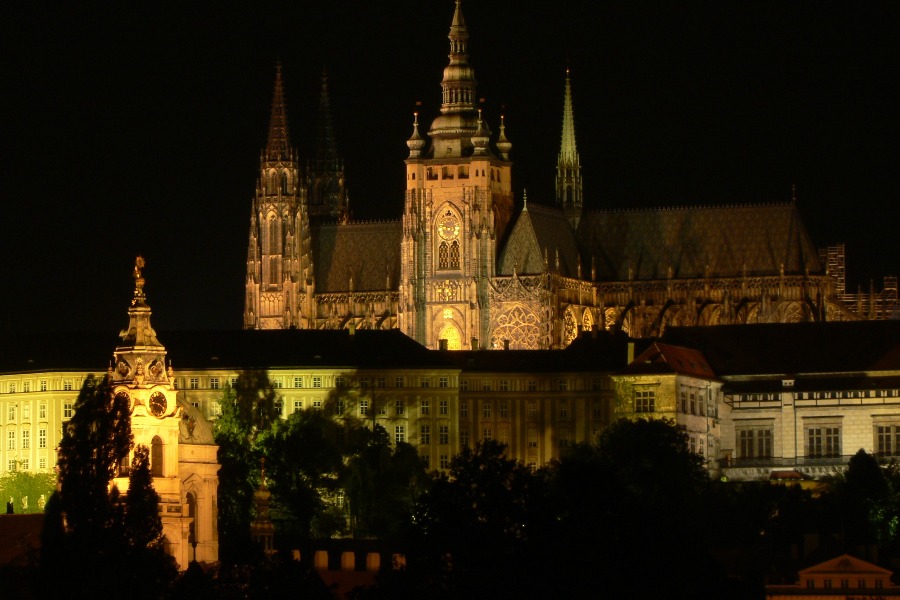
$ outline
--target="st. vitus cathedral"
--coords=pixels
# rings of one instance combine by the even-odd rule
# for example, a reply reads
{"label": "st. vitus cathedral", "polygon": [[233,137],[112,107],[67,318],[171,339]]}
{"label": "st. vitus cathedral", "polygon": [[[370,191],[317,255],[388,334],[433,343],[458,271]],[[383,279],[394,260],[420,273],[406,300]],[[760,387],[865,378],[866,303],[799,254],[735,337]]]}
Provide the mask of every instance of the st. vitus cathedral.
{"label": "st. vitus cathedral", "polygon": [[502,115],[495,135],[477,106],[475,76],[468,60],[468,34],[460,3],[456,3],[449,34],[449,65],[443,70],[441,111],[426,130],[415,115],[407,145],[405,206],[400,220],[374,223],[350,221],[342,164],[334,143],[326,82],[323,78],[316,158],[305,170],[290,143],[280,67],[277,71],[269,132],[252,209],[247,265],[244,327],[250,329],[307,328],[396,328],[430,348],[490,348],[542,349],[566,347],[582,330],[621,330],[635,337],[657,336],[668,326],[849,320],[857,318],[840,299],[793,201],[777,205],[718,206],[583,212],[582,172],[577,151],[570,76],[566,73],[562,118],[562,140],[557,163],[555,206],[540,206],[523,198],[522,208],[515,209],[510,148]]}

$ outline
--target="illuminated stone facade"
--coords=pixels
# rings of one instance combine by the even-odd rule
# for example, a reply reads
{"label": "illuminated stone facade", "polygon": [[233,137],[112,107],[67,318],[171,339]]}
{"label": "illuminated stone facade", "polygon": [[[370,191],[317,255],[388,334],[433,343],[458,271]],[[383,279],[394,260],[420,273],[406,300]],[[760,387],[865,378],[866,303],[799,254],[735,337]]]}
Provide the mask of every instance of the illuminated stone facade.
{"label": "illuminated stone facade", "polygon": [[661,343],[655,343],[626,369],[614,375],[617,418],[667,418],[684,427],[697,452],[703,440],[703,455],[711,471],[730,480],[817,479],[845,469],[850,458],[861,449],[890,461],[900,455],[900,321],[779,324],[744,326],[669,328]]}
{"label": "illuminated stone facade", "polygon": [[[331,132],[329,111],[320,111],[320,135],[318,155],[330,157],[305,173],[289,143],[280,69],[276,81],[268,146],[264,153],[251,218],[244,318],[244,328],[398,329],[429,348],[548,349],[565,347],[582,331],[614,329],[638,338],[658,337],[668,326],[833,321],[886,317],[891,311],[867,312],[837,295],[838,280],[829,274],[800,217],[796,204],[670,208],[627,211],[584,212],[583,175],[576,143],[571,79],[566,72],[560,152],[556,167],[556,199],[515,202],[510,144],[502,114],[496,136],[477,101],[474,70],[469,61],[467,30],[460,3],[456,3],[449,34],[449,63],[443,72],[441,110],[425,132],[416,113],[405,166],[406,192],[400,221],[360,223],[348,221],[343,173]],[[323,182],[328,182],[330,193],[323,198]],[[329,106],[323,86],[323,106]]]}

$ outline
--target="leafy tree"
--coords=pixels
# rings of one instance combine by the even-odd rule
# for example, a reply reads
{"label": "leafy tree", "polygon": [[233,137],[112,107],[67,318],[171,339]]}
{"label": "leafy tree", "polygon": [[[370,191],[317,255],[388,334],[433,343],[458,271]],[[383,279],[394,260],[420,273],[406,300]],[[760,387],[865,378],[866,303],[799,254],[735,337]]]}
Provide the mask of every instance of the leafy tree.
{"label": "leafy tree", "polygon": [[48,501],[42,541],[41,569],[46,573],[42,580],[46,595],[58,596],[74,588],[85,594],[101,596],[119,594],[126,589],[132,598],[160,598],[175,574],[174,562],[164,552],[161,543],[161,525],[156,507],[158,501],[149,473],[146,447],[137,448],[129,495],[123,500],[112,481],[121,462],[133,445],[128,400],[112,396],[109,378],[98,379],[90,375],[85,381],[75,405],[75,411],[64,432],[59,451],[59,489]]}
{"label": "leafy tree", "polygon": [[127,456],[133,446],[128,400],[112,396],[108,378],[99,379],[89,375],[85,380],[74,407],[74,413],[63,434],[58,453],[59,507],[65,513],[67,530],[75,538],[98,540],[119,514],[118,506],[113,502],[109,487],[123,458]]}
{"label": "leafy tree", "polygon": [[841,534],[848,546],[853,547],[874,545],[889,546],[896,540],[900,513],[898,506],[898,494],[889,477],[895,467],[889,466],[887,472],[879,463],[875,456],[861,449],[849,461],[847,471],[841,476],[837,476],[831,496],[825,498],[833,510],[832,516],[836,522],[841,524]]}
{"label": "leafy tree", "polygon": [[[306,410],[293,413],[286,419],[275,422],[271,430],[260,442],[260,451],[267,457],[266,466],[269,488],[272,492],[273,516],[281,520],[283,526],[288,528],[291,535],[304,539],[316,534],[328,537],[339,523],[328,519],[322,519],[326,507],[322,496],[336,491],[338,477],[343,468],[342,452],[338,441],[342,426],[319,411]],[[329,523],[325,531],[315,531],[315,525],[323,526]]]}
{"label": "leafy tree", "polygon": [[149,464],[149,458],[150,450],[146,445],[140,444],[135,449],[130,472],[128,493],[125,500],[125,508],[124,523],[126,539],[129,545],[139,549],[162,550],[163,531],[162,522],[159,513],[159,496],[153,487]]}
{"label": "leafy tree", "polygon": [[395,539],[404,528],[412,513],[414,502],[429,480],[423,461],[414,447],[406,443],[398,443],[392,448],[389,434],[382,426],[377,425],[371,430],[364,428],[359,430],[358,443],[348,460],[345,475],[341,483],[346,490],[350,513],[351,527],[354,537],[371,537],[383,539]]}
{"label": "leafy tree", "polygon": [[44,511],[45,504],[56,489],[56,475],[49,473],[33,473],[22,471],[8,472],[0,478],[0,499],[12,499],[16,514],[40,513]]}

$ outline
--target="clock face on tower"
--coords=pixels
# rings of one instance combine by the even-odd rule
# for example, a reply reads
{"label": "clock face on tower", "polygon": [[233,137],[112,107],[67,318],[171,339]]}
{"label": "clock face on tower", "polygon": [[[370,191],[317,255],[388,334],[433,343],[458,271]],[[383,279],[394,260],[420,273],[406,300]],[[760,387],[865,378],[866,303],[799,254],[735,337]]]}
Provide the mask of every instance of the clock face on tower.
{"label": "clock face on tower", "polygon": [[153,416],[160,417],[164,415],[167,409],[167,400],[164,394],[160,392],[154,392],[150,397],[148,404],[149,411]]}
{"label": "clock face on tower", "polygon": [[448,212],[440,221],[438,227],[438,232],[441,238],[447,240],[454,239],[458,236],[460,228],[457,219]]}

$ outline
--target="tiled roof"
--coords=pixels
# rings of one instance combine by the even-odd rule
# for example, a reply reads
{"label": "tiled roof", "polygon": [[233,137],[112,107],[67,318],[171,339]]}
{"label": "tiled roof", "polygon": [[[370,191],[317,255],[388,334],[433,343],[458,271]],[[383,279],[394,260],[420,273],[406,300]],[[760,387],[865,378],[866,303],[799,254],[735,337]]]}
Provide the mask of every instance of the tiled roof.
{"label": "tiled roof", "polygon": [[715,373],[701,352],[695,349],[655,342],[621,372],[625,374],[675,373],[705,379],[715,379]]}
{"label": "tiled roof", "polygon": [[900,321],[846,321],[842,322],[774,324],[730,325],[694,327],[667,327],[661,341],[700,350],[718,376],[819,373],[849,373],[879,370],[900,370]]}
{"label": "tiled roof", "polygon": [[[398,330],[356,330],[352,336],[348,330],[287,330],[159,331],[158,337],[175,369],[225,369],[294,367],[424,368],[453,368],[452,364],[437,351],[430,351]],[[29,336],[25,338],[4,338],[0,347],[0,373],[65,370],[105,373],[118,339],[105,334],[81,333],[61,339],[57,336]]]}
{"label": "tiled roof", "polygon": [[352,276],[352,291],[373,291],[396,290],[399,284],[400,271],[401,223],[397,221],[385,222],[315,225],[311,228],[312,250],[315,267],[316,292],[321,293],[350,291],[350,280]]}
{"label": "tiled roof", "polygon": [[576,277],[579,257],[574,233],[566,217],[560,210],[532,204],[520,213],[498,260],[498,273],[502,275],[511,275],[514,270],[519,274],[538,274],[544,272],[544,254],[546,253],[550,269],[555,271],[556,257],[559,256],[559,272],[565,276]]}
{"label": "tiled roof", "polygon": [[817,251],[806,230],[794,204],[761,206],[701,207],[586,213],[580,221],[578,233],[579,244],[586,261],[595,260],[598,280],[627,280],[631,269],[634,279],[665,279],[670,269],[674,278],[727,277],[738,276],[745,272],[749,275],[777,275],[783,264],[784,274],[801,274],[807,269],[811,272],[821,272]]}

